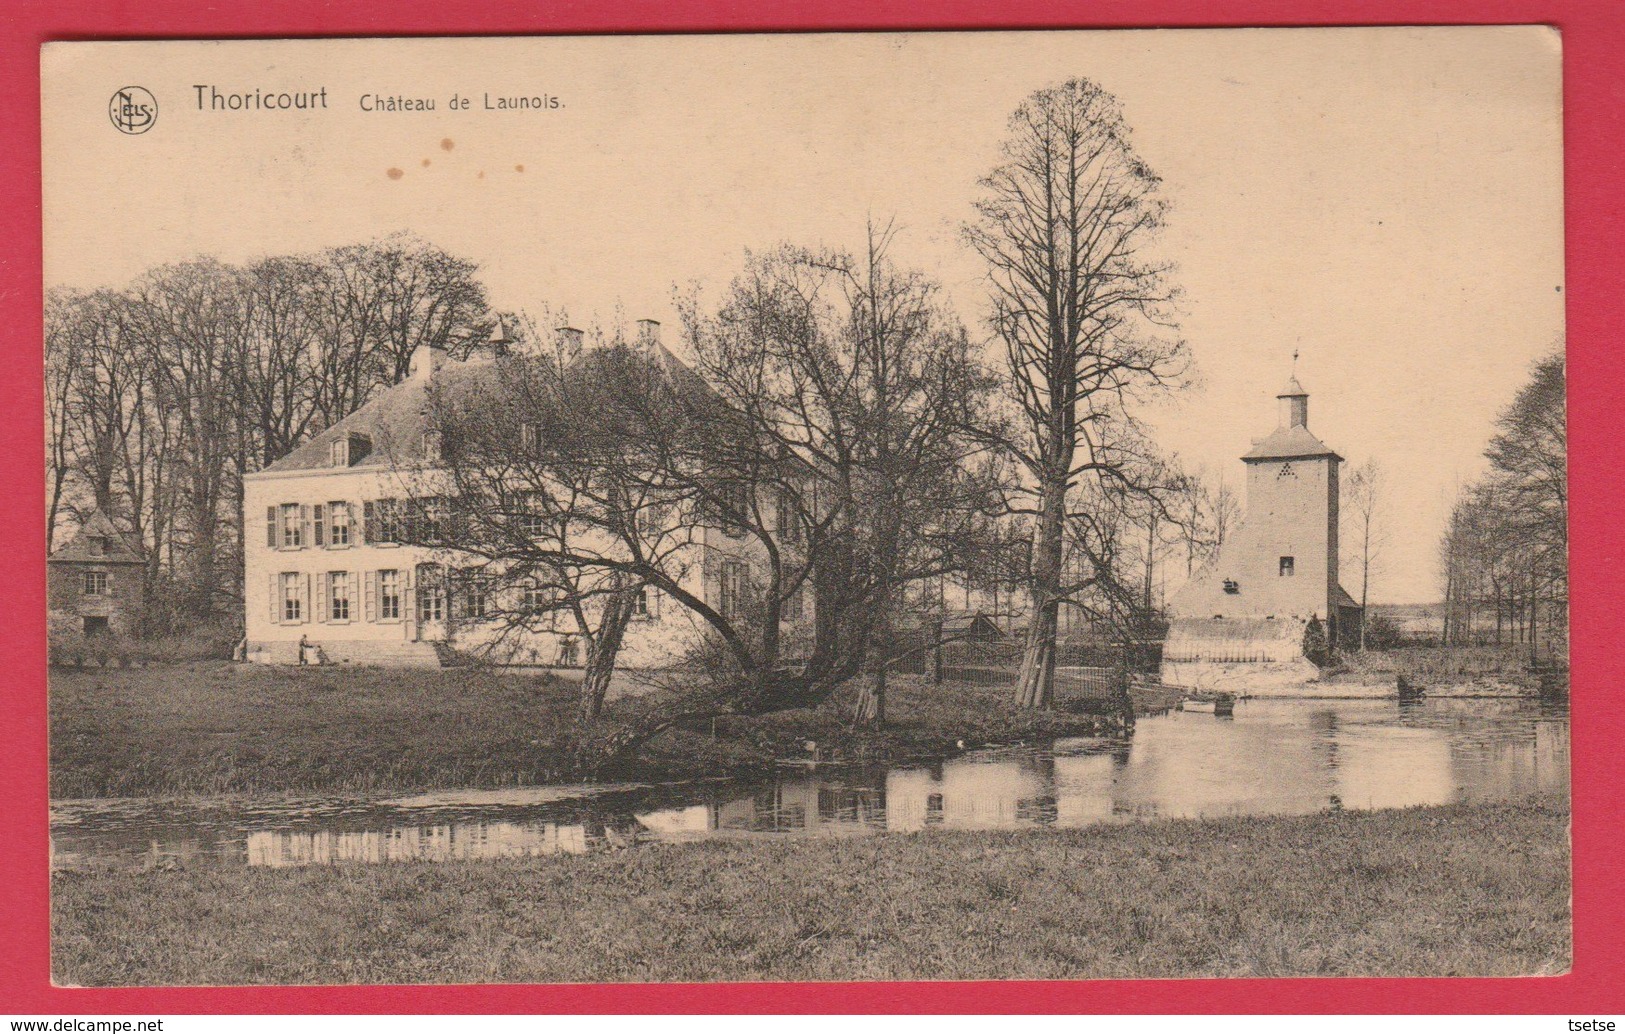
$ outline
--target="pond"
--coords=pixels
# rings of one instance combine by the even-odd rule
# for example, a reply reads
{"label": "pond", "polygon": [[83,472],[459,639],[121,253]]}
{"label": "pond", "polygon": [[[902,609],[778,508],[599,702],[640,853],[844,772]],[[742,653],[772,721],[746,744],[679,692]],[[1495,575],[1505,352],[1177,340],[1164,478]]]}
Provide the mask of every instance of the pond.
{"label": "pond", "polygon": [[1242,700],[1231,719],[1187,711],[1143,719],[1129,745],[1069,739],[974,752],[939,762],[870,767],[787,767],[766,780],[470,790],[375,798],[277,798],[177,806],[143,800],[54,801],[52,809],[53,866],[98,864],[166,865],[208,860],[250,866],[517,858],[582,852],[650,840],[675,841],[714,837],[872,835],[940,829],[1000,830],[1175,818],[1296,814],[1568,795],[1569,729],[1567,712],[1534,701],[1478,699],[1399,703],[1392,700]]}

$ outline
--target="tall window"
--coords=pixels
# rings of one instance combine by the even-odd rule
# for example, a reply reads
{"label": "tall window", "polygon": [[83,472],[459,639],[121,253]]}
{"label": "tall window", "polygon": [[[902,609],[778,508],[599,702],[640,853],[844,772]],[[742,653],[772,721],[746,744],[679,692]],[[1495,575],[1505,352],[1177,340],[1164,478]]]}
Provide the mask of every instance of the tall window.
{"label": "tall window", "polygon": [[800,622],[804,616],[804,584],[798,586],[784,602],[783,607],[783,619],[790,622]]}
{"label": "tall window", "polygon": [[799,543],[802,536],[802,525],[800,508],[795,493],[788,489],[781,487],[778,493],[776,511],[776,518],[781,541],[790,544]]}
{"label": "tall window", "polygon": [[285,572],[281,576],[282,613],[284,622],[295,623],[303,621],[303,596],[301,574],[294,572]]}
{"label": "tall window", "polygon": [[419,585],[417,593],[417,617],[420,622],[438,622],[444,620],[446,599],[444,583],[436,569],[429,565],[425,565],[419,569]]}
{"label": "tall window", "polygon": [[330,502],[327,508],[330,528],[329,535],[330,545],[334,547],[348,547],[351,543],[351,516],[350,505],[346,502]]}
{"label": "tall window", "polygon": [[745,523],[749,517],[751,498],[748,484],[741,482],[734,482],[723,486],[721,492],[722,513],[721,517],[722,530],[730,536],[737,537],[744,535],[747,529]]}
{"label": "tall window", "polygon": [[732,619],[739,616],[743,606],[742,595],[745,583],[746,564],[742,561],[733,559],[723,560],[721,565],[719,585],[719,612],[725,618]]}
{"label": "tall window", "polygon": [[1282,577],[1290,577],[1294,576],[1295,559],[1291,556],[1282,556],[1279,560],[1279,575]]}
{"label": "tall window", "polygon": [[301,548],[303,544],[303,529],[301,517],[301,507],[297,504],[284,504],[280,507],[281,529],[281,548]]}
{"label": "tall window", "polygon": [[632,615],[637,618],[651,618],[650,595],[651,591],[647,586],[639,588],[633,600]]}
{"label": "tall window", "polygon": [[396,570],[380,570],[379,577],[378,615],[381,620],[399,620],[402,615],[401,587],[400,572]]}
{"label": "tall window", "polygon": [[83,582],[83,594],[90,596],[102,596],[107,594],[107,573],[102,571],[89,571],[84,573]]}
{"label": "tall window", "polygon": [[485,577],[476,569],[468,569],[462,575],[463,610],[464,616],[471,618],[482,618],[486,617],[488,589]]}
{"label": "tall window", "polygon": [[336,622],[350,621],[351,617],[351,595],[350,578],[348,572],[334,572],[329,575],[330,594],[329,609],[329,620]]}

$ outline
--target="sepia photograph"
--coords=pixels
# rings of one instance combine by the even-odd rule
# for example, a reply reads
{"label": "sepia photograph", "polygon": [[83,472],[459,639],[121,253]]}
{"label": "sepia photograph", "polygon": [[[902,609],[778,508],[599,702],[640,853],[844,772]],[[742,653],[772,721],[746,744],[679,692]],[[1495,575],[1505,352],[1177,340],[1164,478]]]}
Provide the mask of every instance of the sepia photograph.
{"label": "sepia photograph", "polygon": [[51,977],[59,987],[1564,975],[1572,965],[1562,37],[1549,26],[1417,27],[51,42],[41,49]]}

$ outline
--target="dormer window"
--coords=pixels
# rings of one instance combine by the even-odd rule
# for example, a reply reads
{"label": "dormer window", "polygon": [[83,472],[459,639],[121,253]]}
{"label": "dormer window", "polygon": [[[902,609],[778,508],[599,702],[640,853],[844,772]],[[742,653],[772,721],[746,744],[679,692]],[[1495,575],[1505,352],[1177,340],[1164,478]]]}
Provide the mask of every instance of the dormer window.
{"label": "dormer window", "polygon": [[442,457],[442,436],[438,430],[430,430],[423,433],[423,452],[426,462],[438,462]]}
{"label": "dormer window", "polygon": [[330,453],[331,467],[346,467],[350,465],[350,444],[348,438],[340,438],[331,442]]}
{"label": "dormer window", "polygon": [[90,536],[88,542],[90,553],[95,556],[104,556],[107,552],[109,540],[107,536]]}

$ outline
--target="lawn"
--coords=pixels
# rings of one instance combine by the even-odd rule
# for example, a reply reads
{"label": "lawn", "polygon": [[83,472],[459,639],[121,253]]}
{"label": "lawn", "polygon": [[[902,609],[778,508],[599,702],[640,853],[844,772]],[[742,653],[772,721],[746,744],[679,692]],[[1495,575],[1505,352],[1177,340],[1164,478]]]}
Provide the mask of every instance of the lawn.
{"label": "lawn", "polygon": [[173,984],[937,979],[1341,975],[1506,975],[1563,973],[1570,961],[1568,811],[1558,801],[1260,819],[1235,819],[1000,833],[945,832],[805,840],[729,840],[497,863],[418,863],[280,870],[209,868],[186,871],[62,872],[53,877],[54,979],[82,985]]}
{"label": "lawn", "polygon": [[[934,687],[918,676],[897,678],[889,694],[890,723],[885,731],[851,730],[852,697],[845,691],[818,708],[751,718],[726,718],[664,733],[635,756],[606,771],[584,772],[576,759],[573,687],[545,673],[522,674],[481,670],[289,669],[200,662],[143,668],[53,669],[50,678],[51,793],[56,798],[288,792],[367,792],[550,783],[590,777],[649,780],[744,774],[768,769],[778,757],[804,756],[804,741],[814,739],[823,755],[870,761],[949,753],[958,747],[1047,736],[1096,734],[1105,723],[1088,714],[1013,712],[1006,690],[959,686]],[[608,709],[610,724],[619,710],[645,704],[624,700]]]}

